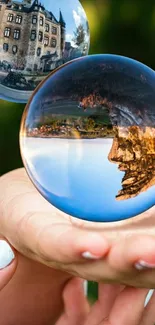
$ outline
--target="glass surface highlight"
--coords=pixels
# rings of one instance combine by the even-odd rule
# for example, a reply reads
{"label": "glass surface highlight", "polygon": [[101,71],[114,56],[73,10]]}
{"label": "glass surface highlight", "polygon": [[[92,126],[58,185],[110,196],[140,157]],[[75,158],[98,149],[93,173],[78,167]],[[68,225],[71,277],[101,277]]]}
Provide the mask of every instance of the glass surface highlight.
{"label": "glass surface highlight", "polygon": [[38,85],[49,73],[68,61],[88,54],[90,42],[90,37],[88,21],[84,9],[78,0],[45,0],[41,2],[37,0],[0,0],[0,98],[13,102],[17,102],[26,103],[31,96],[33,91]]}
{"label": "glass surface highlight", "polygon": [[38,88],[33,95],[24,112],[21,125],[20,140],[21,152],[26,169],[32,181],[42,195],[52,204],[61,210],[75,217],[90,221],[105,222],[118,221],[133,217],[147,210],[155,204],[155,74],[153,70],[139,62],[128,58],[114,55],[91,55],[68,63],[49,76]]}

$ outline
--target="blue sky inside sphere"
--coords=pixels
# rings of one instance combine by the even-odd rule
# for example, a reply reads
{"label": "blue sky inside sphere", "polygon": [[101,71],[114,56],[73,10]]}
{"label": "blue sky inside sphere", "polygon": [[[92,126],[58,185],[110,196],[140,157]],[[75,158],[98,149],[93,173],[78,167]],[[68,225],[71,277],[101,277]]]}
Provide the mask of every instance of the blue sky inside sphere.
{"label": "blue sky inside sphere", "polygon": [[112,139],[94,139],[90,140],[84,139],[75,140],[65,139],[59,139],[23,138],[24,155],[26,158],[29,175],[37,188],[45,198],[59,209],[73,216],[90,221],[103,222],[109,222],[123,220],[136,216],[152,207],[155,201],[155,186],[151,187],[146,191],[133,198],[127,200],[117,201],[116,196],[121,187],[122,178],[124,173],[119,170],[117,165],[110,162],[107,157],[110,151],[112,144]]}

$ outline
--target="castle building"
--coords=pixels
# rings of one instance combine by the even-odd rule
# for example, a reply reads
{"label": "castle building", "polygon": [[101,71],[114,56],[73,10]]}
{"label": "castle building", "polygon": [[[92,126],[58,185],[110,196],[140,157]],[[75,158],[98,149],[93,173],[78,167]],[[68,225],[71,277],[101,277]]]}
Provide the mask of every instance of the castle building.
{"label": "castle building", "polygon": [[6,61],[10,63],[11,67],[18,70],[24,69],[31,71],[44,70],[44,64],[50,59],[61,60],[65,46],[65,39],[66,25],[61,12],[59,20],[56,19],[52,12],[50,12],[37,0],[24,0],[20,2],[12,0],[0,0],[0,61]]}

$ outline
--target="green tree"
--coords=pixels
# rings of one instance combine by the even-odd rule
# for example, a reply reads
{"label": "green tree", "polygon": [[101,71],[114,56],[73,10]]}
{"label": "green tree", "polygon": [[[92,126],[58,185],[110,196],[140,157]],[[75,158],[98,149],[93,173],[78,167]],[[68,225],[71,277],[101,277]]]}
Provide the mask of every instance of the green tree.
{"label": "green tree", "polygon": [[94,131],[95,122],[94,121],[92,118],[88,118],[87,123],[86,121],[85,129],[88,131]]}
{"label": "green tree", "polygon": [[73,40],[75,44],[75,45],[79,46],[84,43],[85,39],[85,30],[83,25],[81,23],[76,29],[75,33],[74,31],[74,36]]}

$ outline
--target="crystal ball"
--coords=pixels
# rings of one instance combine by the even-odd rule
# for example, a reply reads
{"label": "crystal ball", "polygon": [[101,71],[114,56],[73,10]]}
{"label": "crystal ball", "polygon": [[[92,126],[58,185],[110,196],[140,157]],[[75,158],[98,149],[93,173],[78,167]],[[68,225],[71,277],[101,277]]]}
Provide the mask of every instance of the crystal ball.
{"label": "crystal ball", "polygon": [[78,0],[45,0],[40,2],[39,0],[0,0],[0,98],[8,101],[26,103],[31,96],[34,90],[43,79],[51,72],[61,65],[73,59],[87,55],[89,51],[90,39],[89,26],[85,11]]}
{"label": "crystal ball", "polygon": [[20,138],[21,152],[24,164],[30,178],[40,193],[53,205],[71,216],[90,221],[103,222],[118,221],[137,216],[151,207],[155,204],[155,74],[153,70],[141,63],[132,59],[115,55],[92,55],[74,60],[66,64],[53,73],[37,88],[24,111],[21,125]]}

